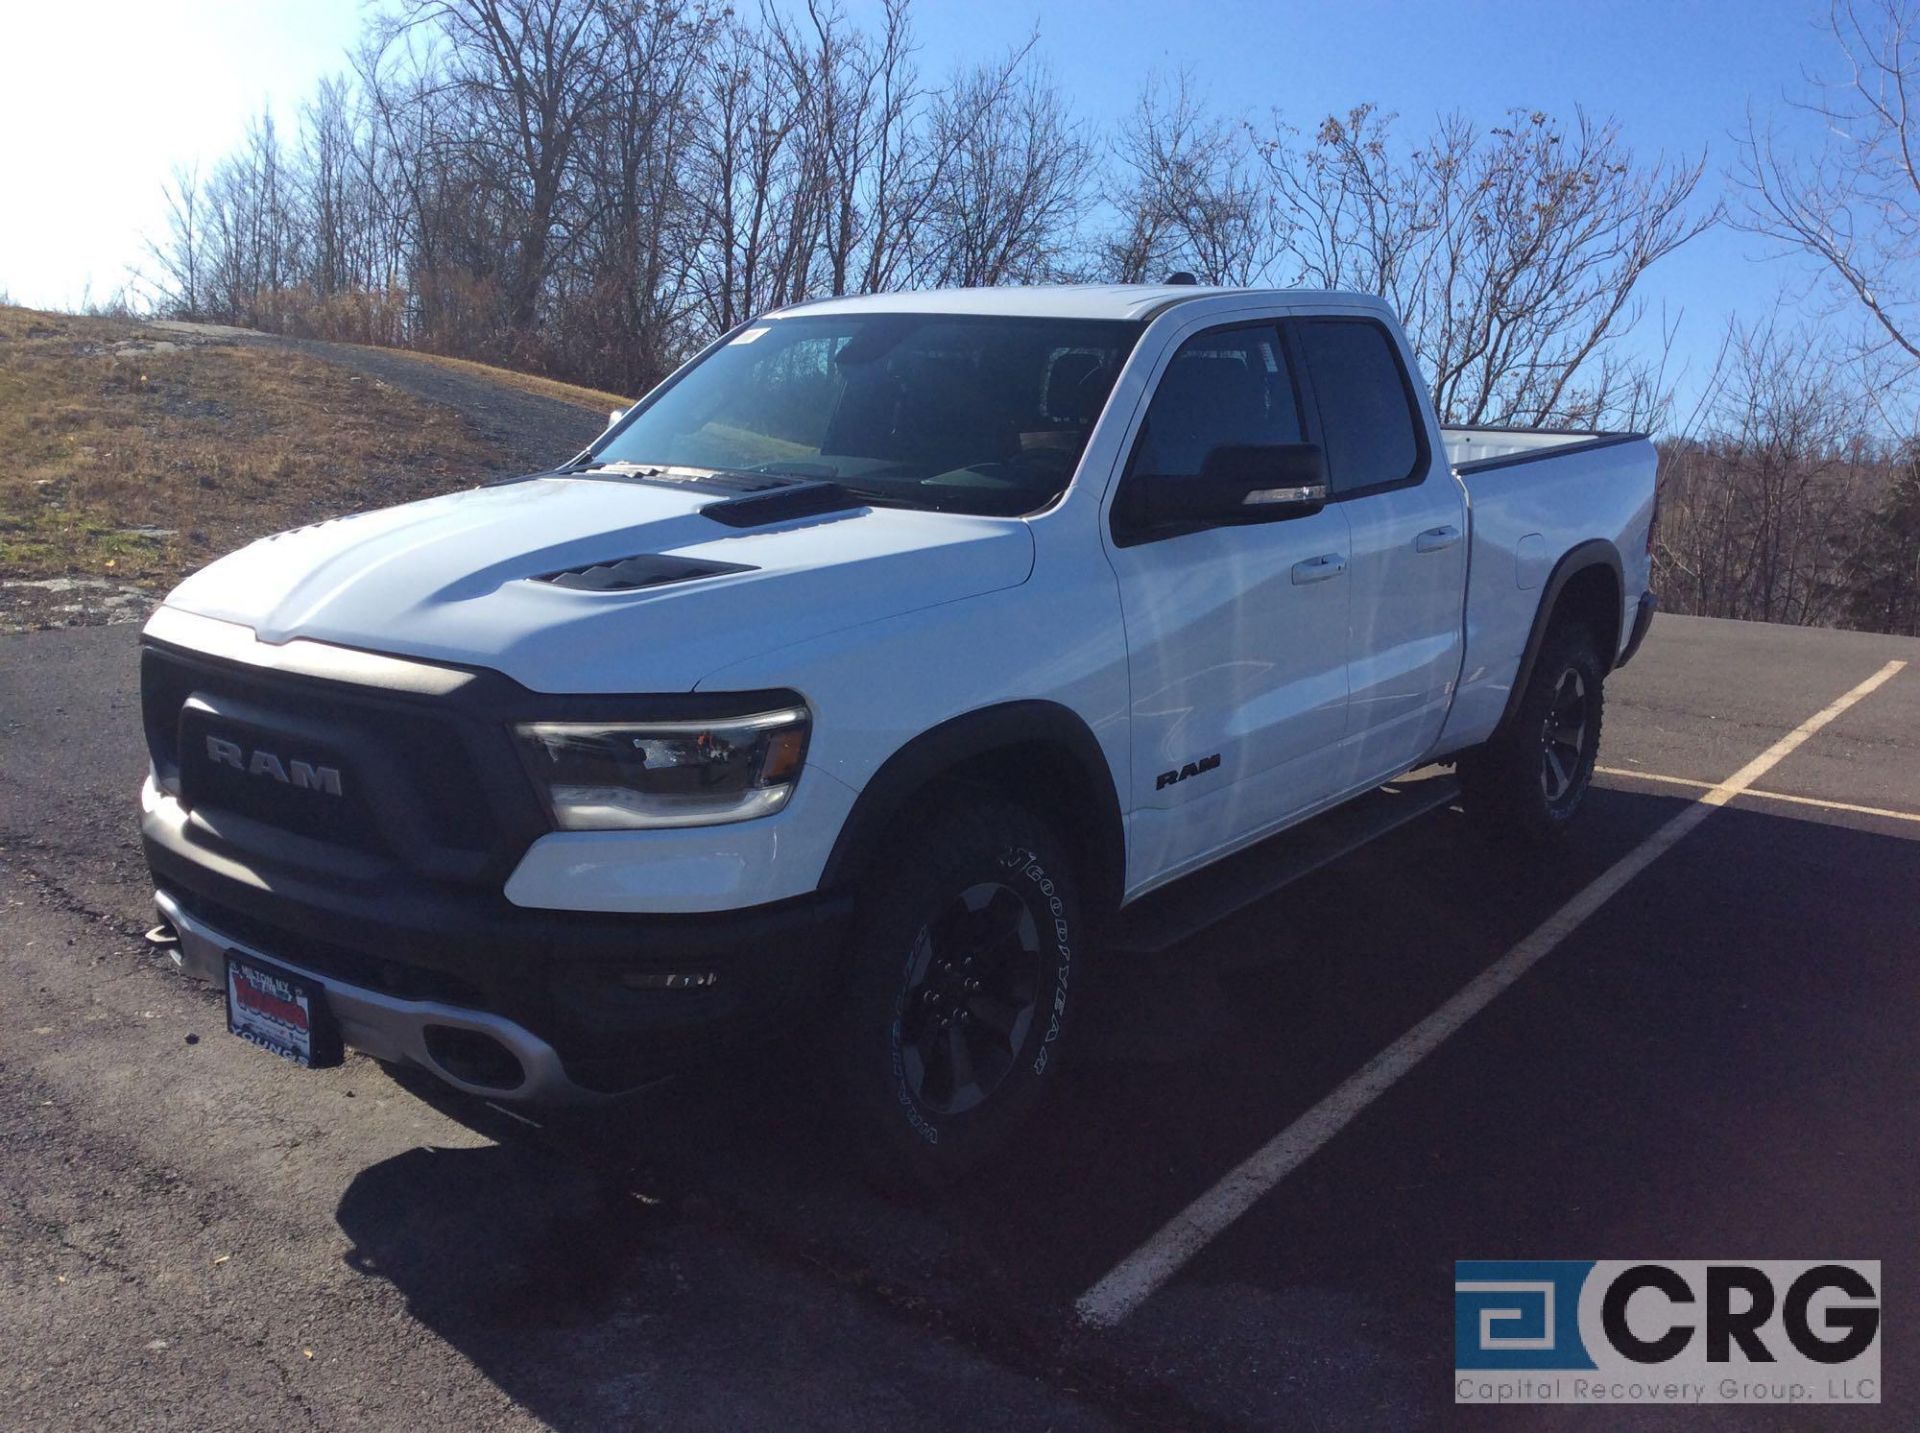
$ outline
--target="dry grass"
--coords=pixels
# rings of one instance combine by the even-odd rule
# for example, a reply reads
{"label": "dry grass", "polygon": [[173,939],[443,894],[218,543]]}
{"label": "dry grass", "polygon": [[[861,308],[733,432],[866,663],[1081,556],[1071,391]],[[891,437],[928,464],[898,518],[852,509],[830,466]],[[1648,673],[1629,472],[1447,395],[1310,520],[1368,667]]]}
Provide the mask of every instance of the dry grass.
{"label": "dry grass", "polygon": [[415,498],[471,483],[493,457],[486,443],[456,415],[335,365],[280,350],[215,341],[193,341],[128,322],[0,309],[0,578],[96,577],[162,590],[211,557],[264,534],[338,514]]}
{"label": "dry grass", "polygon": [[408,356],[439,366],[487,378],[502,385],[539,397],[565,403],[604,415],[615,408],[623,409],[632,405],[633,399],[610,392],[583,387],[552,379],[496,367],[469,360],[410,350]]}

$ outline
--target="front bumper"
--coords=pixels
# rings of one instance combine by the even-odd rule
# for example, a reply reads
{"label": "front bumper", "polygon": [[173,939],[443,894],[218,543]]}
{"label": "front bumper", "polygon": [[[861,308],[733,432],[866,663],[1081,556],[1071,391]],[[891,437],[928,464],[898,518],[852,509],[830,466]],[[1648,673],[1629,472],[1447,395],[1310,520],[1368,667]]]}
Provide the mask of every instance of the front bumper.
{"label": "front bumper", "polygon": [[[852,897],[808,890],[805,853],[781,880],[722,879],[716,871],[765,875],[790,845],[776,816],[743,837],[705,833],[616,833],[612,840],[556,840],[510,733],[523,720],[681,720],[798,702],[793,692],[604,696],[531,693],[497,672],[403,659],[303,640],[263,644],[247,628],[163,609],[143,637],[142,712],[154,772],[142,791],[142,840],[163,915],[180,933],[180,963],[219,979],[227,948],[246,950],[318,981],[339,1011],[345,1041],[374,1055],[417,1062],[459,1086],[522,1101],[629,1090],[800,1021],[834,979]],[[506,895],[533,849],[543,852],[531,888]],[[830,804],[842,791],[825,779],[808,784]]]}
{"label": "front bumper", "polygon": [[[166,890],[155,893],[156,910],[177,937],[172,959],[186,974],[223,988],[226,981],[225,956],[232,951],[270,961],[324,986],[329,1009],[347,1046],[384,1061],[417,1065],[467,1093],[545,1104],[585,1102],[597,1094],[573,1082],[554,1048],[538,1036],[503,1017],[429,1001],[406,1000],[323,977],[319,972],[291,965],[275,952],[257,949],[198,921]],[[487,1072],[455,1056],[451,1067],[444,1058],[450,1048],[441,1031],[455,1031],[495,1043],[518,1067],[519,1078]]]}
{"label": "front bumper", "polygon": [[[141,824],[160,915],[180,934],[176,958],[188,973],[223,984],[225,951],[249,952],[321,983],[348,1045],[378,1058],[416,1063],[457,1087],[503,1100],[545,1104],[623,1092],[708,1062],[813,1015],[836,978],[853,898],[834,893],[725,912],[689,915],[598,914],[518,908],[496,892],[392,876],[350,880],[326,869],[254,868],[215,846],[176,801],[151,792]],[[521,1078],[504,1082],[462,1076],[467,1063],[448,1058],[446,1029],[496,1041],[520,1066]]]}

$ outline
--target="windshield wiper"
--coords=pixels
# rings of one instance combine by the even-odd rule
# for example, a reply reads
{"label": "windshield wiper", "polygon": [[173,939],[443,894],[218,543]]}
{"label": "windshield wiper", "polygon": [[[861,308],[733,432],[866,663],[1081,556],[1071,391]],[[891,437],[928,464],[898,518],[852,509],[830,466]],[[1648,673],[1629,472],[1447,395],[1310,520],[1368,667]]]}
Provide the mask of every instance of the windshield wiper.
{"label": "windshield wiper", "polygon": [[834,464],[798,461],[786,462],[777,461],[734,471],[772,476],[786,476],[808,479],[837,481],[841,470]]}
{"label": "windshield wiper", "polygon": [[847,483],[836,479],[832,481],[833,485],[849,496],[855,498],[871,506],[912,509],[921,506],[896,495]]}
{"label": "windshield wiper", "polygon": [[[675,478],[668,481],[697,483],[703,478],[787,478],[829,488],[869,506],[911,509],[936,506],[909,501],[896,494],[847,482],[837,477],[838,468],[828,464],[774,463],[746,468],[714,468],[678,466],[678,471],[697,475],[686,479]],[[562,473],[596,473],[644,479],[664,477],[678,465],[615,460],[572,465],[558,470]]]}
{"label": "windshield wiper", "polygon": [[618,471],[641,475],[654,475],[665,471],[665,465],[633,462],[628,460],[613,460],[602,462],[593,462],[570,465],[559,470],[566,473],[579,472]]}
{"label": "windshield wiper", "polygon": [[777,461],[735,471],[758,475],[792,477],[830,483],[844,493],[872,506],[909,509],[918,509],[923,505],[913,502],[898,494],[850,482],[840,476],[841,469],[834,464],[799,461],[789,462]]}

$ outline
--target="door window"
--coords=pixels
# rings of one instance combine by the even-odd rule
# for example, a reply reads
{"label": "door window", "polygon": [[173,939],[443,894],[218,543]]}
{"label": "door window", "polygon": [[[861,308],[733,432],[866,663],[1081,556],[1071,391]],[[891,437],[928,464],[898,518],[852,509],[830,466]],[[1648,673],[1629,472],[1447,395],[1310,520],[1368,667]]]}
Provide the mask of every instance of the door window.
{"label": "door window", "polygon": [[1367,320],[1317,319],[1300,321],[1294,328],[1312,383],[1328,470],[1330,495],[1333,499],[1408,482],[1422,475],[1422,444],[1412,395],[1393,341],[1382,326]]}
{"label": "door window", "polygon": [[1140,476],[1195,476],[1201,472],[1207,455],[1216,446],[1293,444],[1304,440],[1294,384],[1275,328],[1264,325],[1211,331],[1195,336],[1180,347],[1160,380],[1146,416],[1129,471]]}

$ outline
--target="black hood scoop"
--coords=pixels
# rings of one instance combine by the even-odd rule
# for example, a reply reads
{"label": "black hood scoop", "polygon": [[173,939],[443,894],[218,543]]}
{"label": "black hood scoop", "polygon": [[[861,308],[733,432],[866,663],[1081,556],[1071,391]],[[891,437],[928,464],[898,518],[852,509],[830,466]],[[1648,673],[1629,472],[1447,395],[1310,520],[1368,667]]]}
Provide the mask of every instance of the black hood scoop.
{"label": "black hood scoop", "polygon": [[701,507],[701,515],[730,527],[749,528],[862,507],[867,501],[829,480],[797,479],[773,476],[722,473],[701,484],[709,488],[736,481],[742,485],[741,495]]}
{"label": "black hood scoop", "polygon": [[718,496],[724,500],[708,503],[698,509],[700,515],[729,527],[745,529],[865,507],[873,500],[828,479],[795,474],[607,464],[565,471],[566,476],[654,485]]}
{"label": "black hood scoop", "polygon": [[662,586],[712,576],[757,570],[751,566],[662,555],[643,554],[616,561],[546,574],[536,579],[561,588],[598,592],[626,592]]}

